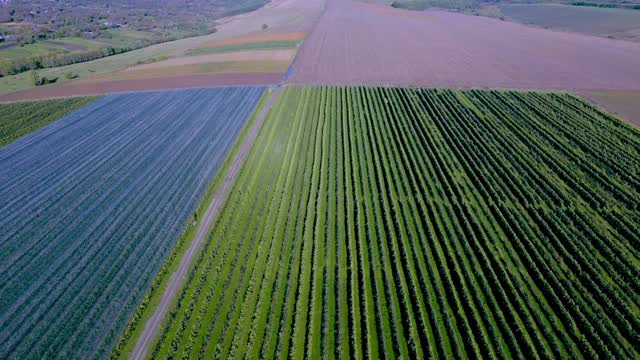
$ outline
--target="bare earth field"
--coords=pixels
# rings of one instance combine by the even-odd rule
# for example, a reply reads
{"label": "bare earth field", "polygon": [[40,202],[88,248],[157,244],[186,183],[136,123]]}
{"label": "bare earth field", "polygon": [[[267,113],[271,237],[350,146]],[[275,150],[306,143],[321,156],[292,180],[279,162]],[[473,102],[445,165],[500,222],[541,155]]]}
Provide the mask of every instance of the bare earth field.
{"label": "bare earth field", "polygon": [[271,85],[282,81],[282,74],[272,73],[257,73],[251,74],[239,73],[237,74],[201,74],[170,77],[120,80],[95,82],[81,82],[73,83],[63,86],[48,86],[32,88],[0,96],[0,102],[11,102],[32,100],[37,99],[58,98],[75,96],[98,95],[109,93],[167,89],[224,86],[245,85]]}
{"label": "bare earth field", "polygon": [[[231,17],[218,20],[216,21],[222,25],[218,27],[218,35],[213,39],[218,39],[250,35],[255,35],[261,33],[290,32],[309,32],[313,27],[325,8],[325,0],[272,0],[271,2],[254,12],[241,14]],[[266,31],[260,30],[263,24],[269,25]]]}
{"label": "bare earth field", "polygon": [[377,6],[366,6],[345,0],[328,0],[326,10],[316,27],[305,40],[294,63],[294,70],[289,82],[297,84],[350,84],[477,88],[592,89],[640,89],[640,44],[535,28],[520,24],[482,17],[434,11],[419,13],[390,8],[384,10]]}
{"label": "bare earth field", "polygon": [[613,113],[617,114],[635,125],[640,127],[640,91],[623,91],[610,90],[606,91],[584,91],[579,93],[579,94]]}

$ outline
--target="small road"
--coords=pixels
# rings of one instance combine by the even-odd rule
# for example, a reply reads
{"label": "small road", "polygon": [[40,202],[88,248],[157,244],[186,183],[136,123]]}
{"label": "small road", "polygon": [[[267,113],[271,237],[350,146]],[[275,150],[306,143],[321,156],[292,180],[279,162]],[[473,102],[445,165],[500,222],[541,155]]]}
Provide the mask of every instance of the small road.
{"label": "small road", "polygon": [[278,87],[273,90],[255,122],[246,136],[222,184],[213,196],[206,212],[200,223],[195,236],[189,247],[183,256],[177,269],[172,275],[165,289],[160,301],[153,314],[147,322],[129,358],[138,360],[146,357],[152,342],[156,336],[173,300],[182,286],[193,259],[202,243],[207,236],[212,223],[232,187],[264,121],[275,99],[281,91],[282,87]]}

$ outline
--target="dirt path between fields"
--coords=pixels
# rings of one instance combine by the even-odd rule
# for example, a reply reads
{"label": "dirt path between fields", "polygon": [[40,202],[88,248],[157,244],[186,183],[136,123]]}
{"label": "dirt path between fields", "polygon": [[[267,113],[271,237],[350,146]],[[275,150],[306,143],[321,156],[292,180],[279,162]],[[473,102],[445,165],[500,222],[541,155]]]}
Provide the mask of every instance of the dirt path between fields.
{"label": "dirt path between fields", "polygon": [[146,323],[145,327],[138,339],[130,358],[136,360],[145,358],[153,340],[156,336],[173,300],[182,286],[193,259],[204,240],[207,236],[211,225],[233,185],[245,160],[272,105],[282,88],[278,87],[270,94],[268,99],[255,122],[247,134],[222,184],[214,194],[197,231],[196,235],[183,256],[177,269],[172,275],[165,289],[160,301],[153,314]]}

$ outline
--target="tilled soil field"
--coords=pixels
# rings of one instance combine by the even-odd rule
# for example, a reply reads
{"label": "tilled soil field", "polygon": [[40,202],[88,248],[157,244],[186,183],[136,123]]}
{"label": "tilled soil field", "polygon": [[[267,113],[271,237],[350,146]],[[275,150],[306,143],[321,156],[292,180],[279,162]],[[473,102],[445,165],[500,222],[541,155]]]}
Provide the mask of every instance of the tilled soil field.
{"label": "tilled soil field", "polygon": [[419,13],[396,9],[366,6],[345,0],[329,0],[325,12],[316,26],[307,38],[297,56],[290,82],[298,84],[391,85],[431,87],[575,89],[640,89],[640,44],[541,29],[494,19],[435,11]]}
{"label": "tilled soil field", "polygon": [[69,83],[69,85],[37,87],[0,96],[0,102],[10,102],[40,99],[69,97],[76,96],[99,95],[109,93],[184,88],[241,85],[271,85],[282,81],[282,74],[264,73],[253,73],[251,74],[215,74],[211,75],[203,74],[188,75],[171,77],[136,79],[120,80],[97,82],[85,82]]}

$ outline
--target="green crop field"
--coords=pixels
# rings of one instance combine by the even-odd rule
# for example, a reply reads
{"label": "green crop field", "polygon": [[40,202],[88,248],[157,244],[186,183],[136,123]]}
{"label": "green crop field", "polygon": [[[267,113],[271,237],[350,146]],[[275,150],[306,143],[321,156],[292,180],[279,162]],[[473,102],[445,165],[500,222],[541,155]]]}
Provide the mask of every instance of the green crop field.
{"label": "green crop field", "polygon": [[34,131],[74,111],[92,101],[95,100],[95,97],[81,97],[75,98],[9,104],[0,104],[0,147],[12,142],[18,138]]}
{"label": "green crop field", "polygon": [[436,358],[632,358],[640,356],[640,149],[640,131],[568,93],[430,90],[382,88],[286,88],[273,106],[226,203],[152,347],[152,358],[214,357],[223,358]]}
{"label": "green crop field", "polygon": [[200,55],[240,51],[257,50],[265,50],[288,49],[299,47],[302,41],[297,40],[291,41],[275,41],[257,42],[241,44],[223,45],[206,48],[197,48],[189,51],[187,55]]}
{"label": "green crop field", "polygon": [[139,31],[119,29],[110,29],[106,31],[110,37],[99,40],[106,43],[110,43],[116,46],[121,46],[123,47],[130,46],[137,40],[151,39],[154,35],[152,32]]}
{"label": "green crop field", "polygon": [[24,46],[18,46],[0,51],[0,59],[16,59],[48,54],[50,53],[57,52],[61,53],[65,51],[63,46],[44,43],[35,43],[33,44],[28,44]]}
{"label": "green crop field", "polygon": [[[23,46],[16,46],[8,49],[0,50],[0,59],[17,59],[26,58],[34,56],[41,56],[55,54],[53,53],[62,54],[75,51],[91,50],[101,48],[98,45],[82,38],[72,37],[63,37],[54,39],[54,43],[48,43],[43,41],[31,44],[27,44]],[[85,48],[70,49],[66,49],[64,44],[75,45]]]}

